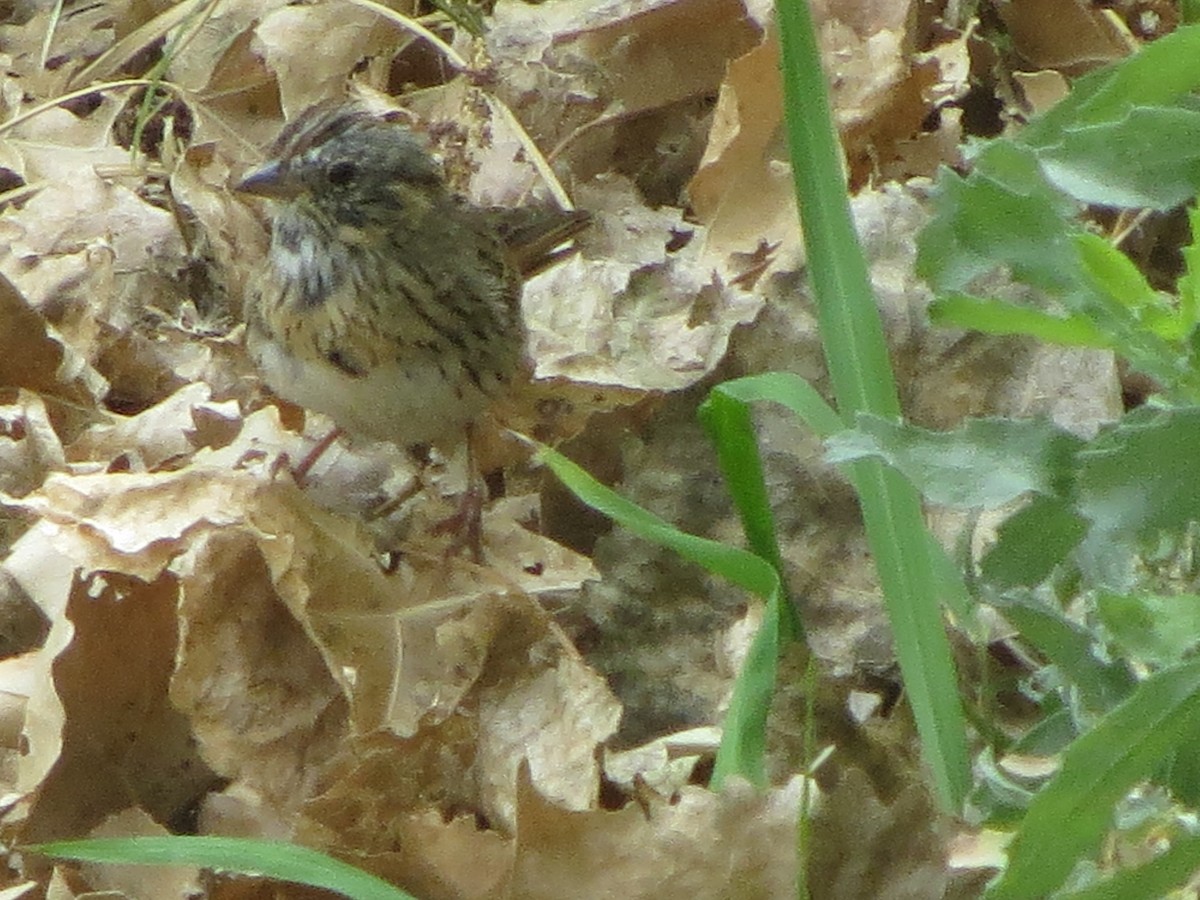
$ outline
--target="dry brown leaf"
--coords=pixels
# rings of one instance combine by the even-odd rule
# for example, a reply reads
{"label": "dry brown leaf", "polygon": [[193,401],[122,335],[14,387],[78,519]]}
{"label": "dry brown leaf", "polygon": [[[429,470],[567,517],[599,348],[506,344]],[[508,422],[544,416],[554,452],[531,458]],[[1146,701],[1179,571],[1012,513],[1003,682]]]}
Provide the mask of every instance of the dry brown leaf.
{"label": "dry brown leaf", "polygon": [[[99,5],[73,11],[73,15],[56,15],[53,7],[30,3],[21,15],[15,15],[0,28],[0,43],[11,56],[12,72],[18,75],[26,95],[44,99],[64,93],[72,73],[84,58],[100,54],[111,43],[114,36],[113,22],[109,10]],[[51,33],[51,22],[57,25]]]}
{"label": "dry brown leaf", "polygon": [[926,788],[916,783],[906,787],[898,798],[885,805],[877,799],[867,776],[860,769],[846,769],[838,786],[823,797],[809,832],[814,838],[810,849],[809,882],[814,900],[844,900],[867,897],[883,900],[922,900],[944,896],[947,880],[944,828]]}
{"label": "dry brown leaf", "polygon": [[662,898],[667,885],[671,897],[706,898],[776,898],[790,896],[795,890],[796,868],[795,838],[802,783],[798,776],[782,787],[761,792],[734,780],[720,794],[689,786],[670,799],[649,798],[644,807],[634,802],[619,811],[566,811],[546,801],[529,783],[528,770],[522,767],[517,820],[517,852],[511,896],[525,898],[602,898],[616,894],[629,898]]}
{"label": "dry brown leaf", "polygon": [[704,157],[687,190],[698,220],[709,227],[704,236],[705,254],[730,279],[744,274],[734,254],[749,254],[764,244],[771,249],[763,272],[780,267],[797,268],[803,263],[790,170],[780,161],[786,157],[780,139],[782,92],[778,67],[777,41],[773,36],[730,64],[722,88]]}
{"label": "dry brown leaf", "polygon": [[[498,833],[512,833],[517,766],[529,758],[541,789],[574,808],[590,808],[599,792],[596,746],[614,730],[619,711],[602,680],[588,670],[541,610],[522,597],[482,597],[430,634],[431,643],[412,649],[417,662],[438,652],[474,662],[473,682],[454,709],[424,717],[412,738],[375,732],[347,744],[327,774],[324,791],[306,806],[300,833],[304,840],[342,852],[365,854],[369,866],[411,886],[430,878],[459,886],[454,891],[431,896],[479,896],[480,886],[506,882],[511,861],[511,844],[451,822],[444,829],[435,827],[432,814],[444,815],[459,810],[477,810]],[[431,836],[447,848],[464,845],[486,848],[484,858],[418,854],[396,835]],[[455,871],[432,875],[452,862]]]}
{"label": "dry brown leaf", "polygon": [[1036,72],[1013,72],[1013,79],[1020,86],[1025,100],[1034,114],[1042,113],[1052,107],[1066,96],[1069,91],[1069,83],[1061,73],[1051,70]]}
{"label": "dry brown leaf", "polygon": [[[53,109],[29,120],[5,143],[23,157],[25,176],[36,189],[20,209],[8,209],[0,219],[0,233],[5,239],[0,268],[78,356],[104,374],[125,401],[143,405],[161,398],[188,375],[187,366],[176,366],[176,359],[136,368],[137,352],[114,352],[115,346],[147,348],[147,342],[138,343],[137,333],[150,306],[172,311],[182,302],[183,292],[177,276],[186,252],[174,216],[138,191],[145,173],[132,165],[128,153],[112,143],[108,132],[121,103],[108,98],[91,116],[81,119],[62,109]],[[130,390],[129,371],[140,371],[142,376]],[[93,387],[91,407],[104,389]]]}
{"label": "dry brown leaf", "polygon": [[495,59],[538,62],[549,52],[561,59],[577,56],[605,72],[611,113],[626,116],[664,107],[690,96],[712,90],[722,78],[725,61],[745,51],[757,37],[757,28],[746,19],[744,6],[735,0],[628,0],[599,6],[587,0],[573,0],[548,6],[509,4],[500,7],[488,41]]}
{"label": "dry brown leaf", "polygon": [[604,771],[606,779],[620,787],[630,796],[635,796],[647,788],[660,796],[671,796],[693,782],[694,772],[699,761],[713,759],[720,744],[721,732],[719,728],[706,726],[665,735],[642,746],[622,751],[616,751],[606,748],[604,759]]}
{"label": "dry brown leaf", "polygon": [[586,666],[557,629],[548,629],[532,617],[521,624],[524,628],[506,627],[491,649],[494,663],[480,689],[478,704],[480,739],[478,762],[484,806],[492,818],[507,830],[515,826],[516,772],[523,760],[529,764],[530,777],[540,793],[568,809],[584,809],[593,806],[600,787],[596,747],[615,732],[622,710],[603,678]]}
{"label": "dry brown leaf", "polygon": [[315,102],[340,93],[345,80],[345,73],[353,69],[359,60],[376,49],[372,36],[376,27],[382,27],[377,14],[348,3],[325,3],[304,6],[286,5],[267,13],[255,28],[255,46],[262,54],[267,67],[274,73],[279,87],[282,111],[289,120]]}
{"label": "dry brown leaf", "polygon": [[107,569],[75,577],[77,561],[71,554],[79,549],[66,530],[43,519],[17,542],[4,567],[52,622],[45,645],[29,660],[39,674],[27,704],[23,731],[30,751],[19,760],[16,783],[10,787],[23,798],[6,819],[21,823],[27,839],[83,833],[107,815],[138,804],[163,821],[171,820],[212,785],[212,776],[196,757],[185,720],[167,703],[167,683],[174,662],[175,590],[169,575],[143,580]]}
{"label": "dry brown leaf", "polygon": [[[39,665],[39,654],[34,651],[17,656],[12,656],[0,661],[0,785],[7,796],[19,784],[22,758],[27,755],[23,746],[23,738],[29,701],[36,694],[36,680],[46,674],[43,666]],[[5,577],[10,577],[6,570]]]}
{"label": "dry brown leaf", "polygon": [[80,406],[85,409],[94,407],[107,388],[106,380],[50,326],[32,309],[24,296],[4,277],[0,275],[0,314],[6,326],[0,330],[0,386],[25,388],[61,402],[55,404],[55,412],[62,414]]}
{"label": "dry brown leaf", "polygon": [[[514,841],[496,831],[483,829],[476,815],[457,815],[449,819],[437,809],[397,815],[393,809],[383,820],[355,805],[343,806],[343,797],[321,797],[309,806],[309,815],[321,818],[318,826],[310,820],[302,823],[300,836],[311,845],[326,847],[425,900],[490,900],[507,895],[512,873]],[[365,768],[359,790],[363,796],[389,798],[398,761],[390,754],[371,770],[378,778],[370,783]],[[418,763],[414,775],[426,778],[430,770]]]}
{"label": "dry brown leaf", "polygon": [[37,394],[22,388],[16,391],[10,402],[0,403],[0,492],[15,497],[22,497],[40,485],[51,471],[60,471],[66,468],[66,457],[59,438],[52,424],[44,400]]}
{"label": "dry brown leaf", "polygon": [[[440,592],[412,565],[407,576],[387,576],[377,568],[364,532],[344,520],[314,509],[292,485],[263,485],[254,474],[194,468],[172,473],[58,477],[21,503],[41,518],[9,559],[10,572],[27,591],[33,572],[47,565],[99,574],[48,596],[49,581],[30,594],[55,624],[44,654],[59,646],[57,668],[76,658],[115,673],[123,667],[94,658],[101,651],[126,652],[130,641],[176,660],[169,690],[173,706],[184,714],[209,766],[253,791],[268,814],[283,819],[308,796],[351,729],[362,734],[382,728],[401,734],[452,715],[465,693],[491,670],[477,704],[480,795],[474,798],[497,822],[505,817],[517,757],[532,755],[546,790],[580,805],[596,793],[595,745],[612,731],[618,714],[601,683],[581,665],[541,611],[512,584],[510,600],[495,591],[508,582],[498,573],[496,587],[484,590],[468,568],[442,584]],[[57,769],[72,772],[69,735],[79,726],[104,735],[105,729],[79,712],[60,719],[66,754]],[[533,584],[557,589],[578,582],[553,575],[556,568],[544,555],[536,571],[523,574]],[[88,589],[106,599],[68,630],[62,612],[83,602]],[[76,682],[59,675],[54,683],[68,705],[87,695]],[[166,682],[129,670],[146,689],[165,691]],[[134,704],[146,729],[155,721],[147,699]],[[100,678],[94,688],[122,696],[129,688]],[[119,727],[105,704],[90,701],[87,708]],[[173,650],[177,594],[180,648]],[[115,610],[140,616],[135,630]],[[108,798],[98,811],[120,809],[117,798]],[[144,629],[169,625],[168,632],[153,637]],[[146,614],[152,598],[159,618]],[[529,733],[531,715],[540,723]]]}
{"label": "dry brown leaf", "polygon": [[159,404],[135,416],[117,419],[88,429],[70,448],[72,458],[78,460],[106,461],[122,458],[133,471],[155,470],[167,461],[190,455],[196,448],[190,439],[197,408],[210,400],[210,387],[203,383],[189,383]]}
{"label": "dry brown leaf", "polygon": [[382,875],[395,874],[395,882],[405,884],[415,896],[451,900],[487,900],[508,896],[515,843],[493,831],[480,830],[475,817],[459,816],[448,822],[436,814],[426,813],[409,817],[396,825],[395,835],[401,866],[393,869],[385,857],[372,860],[375,870]]}
{"label": "dry brown leaf", "polygon": [[597,217],[592,229],[582,240],[583,252],[529,283],[524,304],[531,332],[530,346],[539,377],[645,390],[677,390],[694,383],[712,370],[723,356],[730,334],[737,325],[754,320],[762,301],[745,290],[723,283],[718,273],[708,268],[697,235],[679,251],[671,248],[676,237],[693,231],[674,209],[651,211],[637,201],[631,185],[625,179],[610,176],[579,191],[580,203]]}
{"label": "dry brown leaf", "polygon": [[[815,5],[814,11],[831,87],[831,100],[854,185],[874,178],[897,179],[932,174],[938,166],[958,159],[958,111],[948,111],[940,128],[928,134],[923,126],[930,113],[962,97],[968,87],[965,41],[914,57],[911,51],[912,5],[864,2]],[[803,262],[791,176],[782,135],[782,88],[779,76],[778,40],[772,32],[749,52],[730,63],[721,90],[705,153],[687,191],[698,219],[709,227],[704,237],[706,254],[728,282],[751,278],[751,284],[765,274],[799,269]]]}
{"label": "dry brown leaf", "polygon": [[1118,20],[1102,7],[1078,0],[1012,0],[996,7],[1012,38],[1016,50],[1036,68],[1061,69],[1079,72],[1123,58],[1132,51],[1131,39]]}

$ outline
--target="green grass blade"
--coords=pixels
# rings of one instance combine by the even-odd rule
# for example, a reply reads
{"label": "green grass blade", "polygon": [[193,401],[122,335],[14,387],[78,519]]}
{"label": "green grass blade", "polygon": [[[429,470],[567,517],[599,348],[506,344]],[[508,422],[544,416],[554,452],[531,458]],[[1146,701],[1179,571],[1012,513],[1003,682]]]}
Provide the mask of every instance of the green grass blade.
{"label": "green grass blade", "polygon": [[[850,424],[861,410],[896,420],[901,414],[883,331],[862,253],[850,216],[841,160],[810,10],[804,0],[780,0],[777,5],[789,146],[821,336],[841,419]],[[899,661],[927,761],[943,805],[958,810],[969,786],[969,759],[966,746],[966,723],[957,691],[957,681],[939,605],[941,582],[931,561],[929,541],[918,496],[904,477],[873,460],[854,464],[851,469],[892,626]]]}
{"label": "green grass blade", "polygon": [[717,450],[722,471],[738,509],[751,551],[771,563],[778,571],[781,567],[781,559],[749,406],[717,390],[713,391],[699,410],[700,418],[713,440]]}
{"label": "green grass blade", "polygon": [[601,484],[575,463],[551,448],[541,446],[535,458],[543,463],[582,501],[640,537],[671,549],[687,560],[694,562],[765,600],[778,589],[778,579],[775,569],[765,560],[745,550],[685,533],[653,514]]}
{"label": "green grass blade", "polygon": [[711,784],[714,790],[720,790],[727,778],[736,774],[758,787],[765,787],[767,782],[765,763],[766,749],[767,719],[775,686],[781,645],[779,623],[783,617],[778,611],[783,598],[777,592],[767,603],[762,625],[755,636],[735,682],[722,730],[722,738],[713,769]]}
{"label": "green grass blade", "polygon": [[1139,900],[1143,898],[1174,896],[1187,896],[1182,893],[1173,896],[1172,891],[1179,890],[1188,885],[1195,872],[1200,869],[1200,836],[1189,836],[1175,841],[1169,849],[1145,865],[1120,872],[1100,884],[1061,896],[1061,900]]}
{"label": "green grass blade", "polygon": [[854,414],[862,409],[884,416],[899,417],[901,411],[882,326],[860,246],[850,216],[840,150],[834,129],[809,6],[800,0],[782,0],[778,5],[787,128],[789,133],[793,177],[801,214],[811,283],[817,306],[821,337],[839,411],[845,422],[853,422]]}
{"label": "green grass blade", "polygon": [[48,856],[97,863],[155,865],[190,865],[250,875],[263,876],[338,892],[353,900],[415,900],[413,896],[360,869],[313,850],[285,843],[237,838],[198,836],[157,836],[150,837],[107,838],[52,842],[24,848]]}
{"label": "green grass blade", "polygon": [[718,790],[726,777],[736,774],[759,786],[766,784],[765,767],[766,720],[775,683],[780,642],[780,622],[786,619],[784,594],[777,571],[767,560],[747,551],[683,532],[599,483],[575,463],[550,448],[542,447],[536,455],[579,499],[642,538],[672,549],[679,555],[740,586],[766,601],[763,624],[755,638],[735,683],[711,783]]}
{"label": "green grass blade", "polygon": [[1060,771],[1034,798],[1019,831],[1008,849],[1009,867],[987,893],[988,900],[1023,900],[1033,897],[1046,897],[1062,884],[1080,857],[1095,851],[1112,822],[1112,807],[1135,785],[1152,774],[1179,743],[1193,741],[1200,728],[1200,661],[1194,661],[1150,676],[1124,701],[1087,733],[1075,740],[1066,750]]}
{"label": "green grass blade", "polygon": [[722,472],[741,519],[750,548],[757,556],[768,561],[779,574],[781,602],[776,604],[778,636],[776,642],[804,639],[803,626],[793,603],[783,590],[784,572],[755,432],[751,420],[751,411],[748,404],[722,392],[718,386],[709,396],[699,410],[700,417],[715,443]]}
{"label": "green grass blade", "polygon": [[790,410],[811,428],[818,437],[825,438],[832,436],[845,428],[845,424],[837,414],[825,401],[811,384],[798,375],[786,372],[773,372],[749,376],[723,383],[714,388],[714,393],[718,392],[746,403],[771,402],[779,404]]}
{"label": "green grass blade", "polygon": [[958,692],[957,677],[941,612],[944,586],[916,492],[901,474],[875,462],[854,463],[852,479],[859,493],[868,540],[875,558],[901,671],[922,744],[926,763],[930,766],[940,798],[948,808],[958,809],[970,788],[970,767],[966,741],[966,722]]}

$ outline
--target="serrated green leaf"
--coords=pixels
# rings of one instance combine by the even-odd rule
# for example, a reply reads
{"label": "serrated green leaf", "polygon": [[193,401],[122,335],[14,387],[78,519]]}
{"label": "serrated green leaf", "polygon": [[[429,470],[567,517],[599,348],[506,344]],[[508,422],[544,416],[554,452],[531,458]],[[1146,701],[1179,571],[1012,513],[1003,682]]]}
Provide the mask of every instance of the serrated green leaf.
{"label": "serrated green leaf", "polygon": [[[917,272],[940,293],[967,290],[976,279],[1007,266],[1014,278],[1058,296],[1067,294],[1079,285],[1079,273],[1072,268],[1074,256],[1069,239],[1073,228],[1057,194],[1039,174],[1030,183],[1015,187],[992,176],[991,172],[978,169],[965,179],[946,169],[940,174],[934,216],[918,238]],[[989,157],[1000,162],[1008,155],[1028,153],[1015,147],[997,145],[990,149]],[[1036,161],[1029,157],[1028,164],[1036,173]]]}
{"label": "serrated green leaf", "polygon": [[1102,592],[1097,596],[1096,607],[1100,621],[1108,632],[1112,644],[1121,655],[1159,666],[1178,664],[1200,646],[1200,595],[1190,594],[1163,596],[1148,594],[1121,594]]}
{"label": "serrated green leaf", "polygon": [[1157,307],[1166,308],[1166,304],[1161,295],[1152,288],[1136,265],[1108,241],[1096,234],[1079,234],[1074,239],[1074,244],[1080,255],[1084,271],[1120,309],[1135,311]]}
{"label": "serrated green leaf", "polygon": [[1073,456],[1084,442],[1047,421],[989,418],[971,419],[954,431],[936,432],[863,414],[857,420],[855,429],[842,432],[827,440],[827,461],[840,464],[875,456],[903,473],[930,501],[952,506],[994,508],[1030,492],[1053,496],[1069,488],[1073,472]]}
{"label": "serrated green leaf", "polygon": [[1021,134],[1020,141],[1029,147],[1040,148],[1057,144],[1067,128],[1118,120],[1133,106],[1159,106],[1175,104],[1181,97],[1200,89],[1200,26],[1185,26],[1152,43],[1145,44],[1132,56],[1076,80],[1068,97],[1034,120]]}
{"label": "serrated green leaf", "polygon": [[1141,409],[1129,414],[1116,426],[1103,433],[1079,453],[1078,510],[1089,522],[1089,533],[1080,546],[1078,556],[1081,568],[1098,584],[1123,593],[1130,587],[1131,565],[1140,541],[1159,529],[1176,532],[1200,516],[1200,407],[1165,409]]}
{"label": "serrated green leaf", "polygon": [[1193,207],[1188,210],[1189,225],[1192,238],[1191,242],[1181,250],[1185,271],[1177,283],[1178,314],[1184,334],[1189,337],[1193,337],[1200,318],[1200,250],[1197,245],[1200,240],[1200,211]]}
{"label": "serrated green leaf", "polygon": [[1119,118],[1095,124],[1065,127],[1059,143],[1040,149],[1038,157],[1048,180],[1061,190],[1083,203],[1122,208],[1147,208],[1166,210],[1180,205],[1200,191],[1200,111],[1176,106],[1162,107],[1138,107],[1130,108]]}
{"label": "serrated green leaf", "polygon": [[1077,513],[1069,499],[1041,496],[1036,497],[1002,523],[997,532],[997,539],[982,561],[981,572],[988,582],[1001,589],[1016,586],[1033,587],[1045,580],[1052,572],[1083,539],[1087,532],[1087,522]]}

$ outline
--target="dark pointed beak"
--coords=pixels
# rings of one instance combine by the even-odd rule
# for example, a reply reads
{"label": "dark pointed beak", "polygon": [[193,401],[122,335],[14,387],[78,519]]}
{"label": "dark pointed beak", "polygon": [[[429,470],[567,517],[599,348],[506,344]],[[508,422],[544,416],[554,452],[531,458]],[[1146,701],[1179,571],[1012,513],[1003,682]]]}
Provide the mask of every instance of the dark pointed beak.
{"label": "dark pointed beak", "polygon": [[273,161],[251,170],[233,187],[238,191],[272,199],[286,199],[296,196],[299,191],[299,187],[294,179],[290,177],[287,168],[278,161]]}

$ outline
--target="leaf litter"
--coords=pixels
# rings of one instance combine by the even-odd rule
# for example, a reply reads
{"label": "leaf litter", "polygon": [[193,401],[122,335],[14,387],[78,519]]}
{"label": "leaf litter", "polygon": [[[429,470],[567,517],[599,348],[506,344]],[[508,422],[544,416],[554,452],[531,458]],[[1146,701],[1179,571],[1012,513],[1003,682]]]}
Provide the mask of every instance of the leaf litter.
{"label": "leaf litter", "polygon": [[[735,591],[589,518],[527,464],[527,449],[497,429],[485,458],[507,467],[505,493],[485,513],[485,565],[444,555],[445,541],[428,533],[462,483],[451,458],[420,474],[400,448],[350,441],[329,452],[302,491],[285,472],[331,425],[269,396],[241,349],[240,294],[266,247],[261,220],[227,190],[284,122],[312,103],[350,90],[372,104],[397,93],[436,146],[454,186],[483,203],[511,204],[564,192],[595,217],[573,256],[530,282],[523,299],[536,378],[496,418],[565,450],[680,527],[733,542],[741,539],[693,411],[714,377],[771,367],[824,378],[811,304],[797,301],[803,260],[781,130],[777,51],[768,4],[733,0],[498,3],[484,38],[442,27],[438,50],[368,3],[204,2],[149,4],[113,1],[75,9],[15,5],[0,26],[0,173],[8,190],[0,219],[0,481],[5,516],[4,599],[16,649],[1,661],[3,829],[9,845],[52,838],[185,831],[294,840],[358,862],[422,897],[788,897],[796,875],[794,843],[801,799],[800,678],[786,679],[772,733],[773,788],[702,788],[731,681],[760,612]],[[1033,364],[1038,348],[974,348],[922,324],[928,295],[912,274],[912,238],[924,219],[919,179],[958,159],[970,65],[986,55],[966,23],[935,20],[923,4],[827,1],[815,5],[859,221],[905,389],[918,421],[942,427],[968,414],[1044,411],[1083,427],[1111,413],[1116,376],[1098,355],[1073,358],[1096,388],[1054,405],[1063,358]],[[888,640],[851,493],[795,424],[769,411],[760,420],[794,593],[809,603],[814,645],[831,675],[816,701],[820,738],[832,742],[837,772],[818,814],[839,843],[813,855],[814,897],[942,896],[947,889],[945,824],[930,807],[903,714],[847,725],[847,698],[890,664]],[[59,898],[105,889],[142,897],[189,896],[196,873],[49,868],[15,859],[1,888],[19,897],[31,878]],[[105,88],[103,80],[158,78],[167,105],[147,116],[145,85]],[[415,483],[418,497],[390,517],[372,513]],[[212,897],[242,896],[234,879],[205,883]]]}

